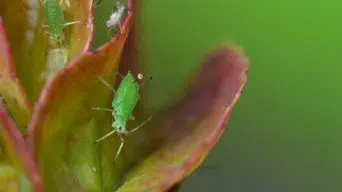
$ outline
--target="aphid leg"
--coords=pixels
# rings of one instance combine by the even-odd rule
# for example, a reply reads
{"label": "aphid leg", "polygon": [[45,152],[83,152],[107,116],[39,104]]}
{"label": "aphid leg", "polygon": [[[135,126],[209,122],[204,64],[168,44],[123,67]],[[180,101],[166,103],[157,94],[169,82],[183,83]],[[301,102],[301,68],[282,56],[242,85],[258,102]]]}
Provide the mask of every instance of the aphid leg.
{"label": "aphid leg", "polygon": [[114,89],[109,83],[99,76],[96,77],[105,85],[112,90],[112,92],[116,93],[116,91]]}
{"label": "aphid leg", "polygon": [[104,139],[110,136],[116,132],[115,128],[114,130],[108,133],[95,141],[96,142],[102,141]]}
{"label": "aphid leg", "polygon": [[113,110],[111,109],[103,108],[95,107],[90,109],[95,110],[104,111],[113,112]]}
{"label": "aphid leg", "polygon": [[64,23],[64,27],[68,27],[66,26],[77,24],[81,22],[79,21],[72,21],[74,22],[70,22]]}
{"label": "aphid leg", "polygon": [[117,159],[123,147],[124,143],[124,139],[121,134],[118,134],[120,138],[121,142],[121,143],[118,150],[116,155],[115,160]]}
{"label": "aphid leg", "polygon": [[127,132],[131,133],[137,130],[147,123],[150,119],[151,121],[152,116],[150,117],[138,126],[135,128]]}

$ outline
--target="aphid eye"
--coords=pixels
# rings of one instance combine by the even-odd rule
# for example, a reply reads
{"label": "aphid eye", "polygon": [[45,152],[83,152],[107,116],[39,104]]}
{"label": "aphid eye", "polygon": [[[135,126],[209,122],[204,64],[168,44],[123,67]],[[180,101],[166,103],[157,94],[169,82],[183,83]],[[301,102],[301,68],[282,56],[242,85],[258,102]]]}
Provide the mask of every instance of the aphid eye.
{"label": "aphid eye", "polygon": [[137,76],[138,79],[141,80],[144,78],[143,74],[139,73]]}

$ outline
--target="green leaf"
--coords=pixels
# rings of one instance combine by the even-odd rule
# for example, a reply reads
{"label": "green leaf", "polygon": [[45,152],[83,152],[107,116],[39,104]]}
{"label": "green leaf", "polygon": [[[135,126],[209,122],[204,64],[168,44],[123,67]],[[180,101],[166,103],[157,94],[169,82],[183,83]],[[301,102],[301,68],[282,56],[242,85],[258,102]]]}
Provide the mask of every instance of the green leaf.
{"label": "green leaf", "polygon": [[119,142],[112,139],[99,143],[93,142],[111,129],[111,114],[92,110],[91,107],[105,107],[109,106],[113,96],[112,91],[98,80],[97,75],[112,83],[114,79],[124,44],[128,34],[132,21],[132,15],[128,15],[120,33],[111,41],[94,52],[86,52],[82,54],[67,67],[63,71],[56,74],[43,89],[42,94],[35,108],[32,121],[29,127],[29,141],[34,151],[47,191],[71,191],[75,190],[94,191],[107,191],[113,189],[121,168],[120,164],[114,164],[115,151],[115,147]]}

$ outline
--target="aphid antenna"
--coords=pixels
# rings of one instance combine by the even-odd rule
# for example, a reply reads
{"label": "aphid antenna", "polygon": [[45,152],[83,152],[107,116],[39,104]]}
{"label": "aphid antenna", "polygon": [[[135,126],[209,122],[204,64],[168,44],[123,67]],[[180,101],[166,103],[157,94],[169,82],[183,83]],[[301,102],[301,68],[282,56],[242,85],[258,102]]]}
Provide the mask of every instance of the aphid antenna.
{"label": "aphid antenna", "polygon": [[[114,89],[106,80],[99,76],[96,77],[107,87],[115,94],[116,92]],[[125,77],[121,74],[117,72],[116,73],[115,75],[119,75],[122,79],[123,78]]]}
{"label": "aphid antenna", "polygon": [[122,73],[116,72],[116,75],[121,76],[119,77],[124,78],[124,75],[120,74]]}
{"label": "aphid antenna", "polygon": [[121,76],[119,77],[123,79],[124,77],[125,76],[118,72],[115,72],[115,76]]}
{"label": "aphid antenna", "polygon": [[96,77],[106,86],[111,90],[112,90],[113,93],[117,93],[116,92],[112,86],[105,80],[101,77],[99,76]]}
{"label": "aphid antenna", "polygon": [[[142,87],[146,82],[147,81],[143,81],[140,85],[139,83],[139,87]],[[152,76],[150,77],[149,78],[148,80],[152,80]],[[142,79],[137,78],[140,80]],[[139,75],[139,74],[138,73],[138,75]]]}

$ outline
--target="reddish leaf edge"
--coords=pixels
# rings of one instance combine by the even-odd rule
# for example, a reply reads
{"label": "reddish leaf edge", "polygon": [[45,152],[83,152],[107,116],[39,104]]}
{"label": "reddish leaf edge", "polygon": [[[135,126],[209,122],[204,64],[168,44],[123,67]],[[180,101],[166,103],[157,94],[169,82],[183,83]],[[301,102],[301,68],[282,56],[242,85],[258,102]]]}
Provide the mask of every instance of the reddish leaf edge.
{"label": "reddish leaf edge", "polygon": [[0,101],[0,120],[4,126],[2,126],[6,129],[4,131],[11,140],[13,142],[15,149],[17,153],[21,159],[21,161],[25,170],[24,170],[34,188],[34,192],[42,192],[43,190],[43,184],[40,175],[38,171],[37,166],[34,160],[33,155],[29,150],[21,134],[16,127],[15,123],[13,121],[8,115],[5,111],[5,109]]}
{"label": "reddish leaf edge", "polygon": [[52,95],[51,93],[54,88],[56,83],[61,79],[65,78],[69,72],[75,68],[78,68],[80,64],[79,60],[89,57],[94,57],[101,56],[101,54],[110,50],[115,43],[125,36],[126,33],[129,33],[133,20],[133,14],[130,10],[125,19],[121,29],[121,32],[117,34],[108,42],[104,44],[96,50],[94,51],[87,50],[74,59],[69,65],[59,72],[48,81],[43,88],[40,96],[36,103],[32,116],[31,121],[28,126],[28,144],[31,151],[34,151],[35,141],[35,136],[39,132],[36,128],[39,123],[41,119],[46,119],[44,111],[46,107],[51,101]]}
{"label": "reddish leaf edge", "polygon": [[[92,34],[91,38],[88,39],[87,45],[84,51],[84,54],[92,54],[90,53],[96,54],[97,52],[101,52],[107,49],[109,49],[110,45],[114,43],[124,34],[128,31],[131,31],[129,25],[130,27],[133,22],[134,16],[133,17],[133,12],[131,8],[130,8],[132,5],[131,1],[133,0],[128,0],[128,8],[127,15],[121,27],[121,31],[115,35],[113,36],[111,40],[105,43],[97,49],[93,51],[90,50],[91,46],[95,36],[94,23],[94,9],[95,5],[94,4],[94,0],[91,0],[91,4],[90,11],[91,12],[90,16],[90,22],[88,22],[91,28]],[[69,67],[70,67],[76,63],[78,63],[76,60],[80,59],[78,58],[85,56],[82,54],[72,60],[71,62],[65,69]]]}
{"label": "reddish leaf edge", "polygon": [[24,101],[25,106],[31,114],[32,110],[32,104],[29,100],[27,95],[18,78],[16,74],[16,72],[14,64],[14,59],[12,56],[12,55],[8,39],[6,33],[7,35],[4,23],[2,18],[0,15],[0,42],[3,43],[4,50],[2,50],[7,56],[9,71],[11,78],[12,81],[17,85],[21,95]]}
{"label": "reddish leaf edge", "polygon": [[214,127],[212,132],[203,141],[191,154],[189,154],[188,158],[182,165],[177,168],[173,169],[165,169],[168,175],[167,180],[155,187],[160,191],[166,191],[171,190],[173,186],[181,181],[190,174],[203,162],[206,157],[215,146],[219,139],[222,135],[225,130],[230,116],[233,109],[235,105],[239,99],[245,86],[247,82],[247,76],[249,65],[248,59],[244,57],[242,50],[234,43],[227,47],[218,48],[217,52],[221,51],[225,49],[228,53],[230,51],[234,53],[234,57],[236,57],[239,59],[232,65],[241,65],[241,71],[238,90],[236,91],[234,96],[230,104],[226,108],[224,113]]}
{"label": "reddish leaf edge", "polygon": [[90,0],[90,6],[88,12],[89,10],[90,14],[89,20],[87,24],[88,26],[86,27],[90,28],[91,34],[88,39],[86,45],[84,49],[84,51],[88,51],[90,49],[93,42],[95,36],[94,29],[94,0]]}

